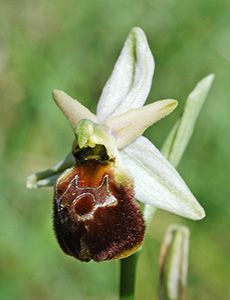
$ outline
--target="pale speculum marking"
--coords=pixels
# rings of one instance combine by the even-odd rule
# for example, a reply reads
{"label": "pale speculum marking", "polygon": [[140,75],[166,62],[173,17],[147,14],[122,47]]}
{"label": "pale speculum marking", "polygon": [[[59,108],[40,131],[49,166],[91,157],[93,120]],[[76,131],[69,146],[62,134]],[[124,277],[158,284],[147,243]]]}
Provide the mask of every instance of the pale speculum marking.
{"label": "pale speculum marking", "polygon": [[[92,219],[94,216],[94,212],[100,207],[112,206],[116,206],[118,201],[113,195],[110,190],[109,185],[109,175],[105,174],[102,179],[100,184],[95,187],[86,186],[88,187],[79,187],[79,175],[76,175],[70,182],[66,190],[59,199],[59,201],[63,201],[62,208],[70,205],[73,215],[75,215],[78,221],[83,221],[87,219]],[[76,196],[72,201],[72,203],[65,203],[65,197],[68,197],[68,193],[71,193],[72,196]]]}

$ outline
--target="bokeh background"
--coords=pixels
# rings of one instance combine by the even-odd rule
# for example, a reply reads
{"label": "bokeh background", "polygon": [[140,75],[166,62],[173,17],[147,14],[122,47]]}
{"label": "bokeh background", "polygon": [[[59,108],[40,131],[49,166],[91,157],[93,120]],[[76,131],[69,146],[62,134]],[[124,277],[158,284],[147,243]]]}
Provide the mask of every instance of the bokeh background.
{"label": "bokeh background", "polygon": [[68,123],[51,98],[51,91],[55,88],[64,90],[95,112],[97,100],[117,58],[130,29],[135,26],[143,27],[156,61],[156,66],[152,89],[147,102],[168,98],[179,99],[180,105],[174,113],[149,129],[145,133],[159,148],[182,110],[186,98],[199,80],[210,73],[216,73],[215,81],[198,120],[193,137],[179,167],[179,171],[207,212],[207,216],[203,221],[195,222],[159,210],[147,236],[138,266],[137,277],[136,299],[157,299],[159,249],[165,231],[168,225],[175,222],[189,227],[191,232],[190,259],[187,299],[214,300],[227,300],[230,296],[230,237],[229,233],[230,189],[229,179],[230,167],[229,153],[230,145],[229,131],[230,127],[230,41],[229,28],[230,2],[226,0],[196,0],[192,1],[172,0],[153,1],[149,0],[97,0],[93,1],[79,0],[35,0],[0,0],[0,148],[1,166],[0,177],[0,300],[27,300],[118,299],[119,275],[119,262],[82,263],[63,254],[56,243],[52,228],[52,188],[29,190],[25,188],[26,177],[31,173],[42,170],[58,162],[70,150],[73,134]]}

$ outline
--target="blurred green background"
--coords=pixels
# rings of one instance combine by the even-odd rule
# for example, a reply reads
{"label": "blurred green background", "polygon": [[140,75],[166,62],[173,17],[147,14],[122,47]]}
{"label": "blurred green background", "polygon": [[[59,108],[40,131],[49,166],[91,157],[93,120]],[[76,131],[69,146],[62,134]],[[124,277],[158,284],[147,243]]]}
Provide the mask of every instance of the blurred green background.
{"label": "blurred green background", "polygon": [[63,90],[94,111],[102,89],[112,69],[130,29],[135,26],[143,27],[156,61],[156,66],[152,89],[147,102],[168,98],[179,99],[180,105],[173,114],[147,130],[146,134],[159,148],[182,110],[186,98],[199,80],[210,73],[216,73],[215,81],[200,116],[192,139],[179,167],[179,171],[207,212],[207,217],[202,221],[194,222],[159,210],[146,239],[145,246],[138,265],[136,299],[157,299],[159,247],[168,224],[176,223],[187,225],[191,229],[190,260],[187,299],[227,300],[230,296],[230,237],[229,233],[230,189],[229,179],[230,167],[229,153],[230,145],[229,131],[230,127],[230,39],[229,28],[230,2],[222,0],[197,0],[192,1],[172,0],[153,1],[149,0],[103,0],[88,1],[58,0],[0,0],[0,118],[1,122],[0,133],[1,174],[0,189],[0,299],[7,300],[21,299],[26,300],[118,299],[119,271],[118,261],[99,263],[82,263],[63,254],[56,243],[52,228],[52,188],[29,190],[25,188],[26,177],[31,173],[44,169],[56,163],[70,150],[73,134],[68,123],[51,98],[51,91],[55,88]]}

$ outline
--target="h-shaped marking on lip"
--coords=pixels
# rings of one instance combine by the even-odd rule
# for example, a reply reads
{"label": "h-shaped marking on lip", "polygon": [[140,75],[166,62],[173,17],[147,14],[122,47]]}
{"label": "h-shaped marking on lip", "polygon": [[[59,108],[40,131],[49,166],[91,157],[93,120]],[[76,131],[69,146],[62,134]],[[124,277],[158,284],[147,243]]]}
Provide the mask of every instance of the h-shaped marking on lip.
{"label": "h-shaped marking on lip", "polygon": [[[93,203],[94,201],[94,206],[91,212],[82,216],[78,216],[80,220],[81,219],[87,219],[91,218],[95,210],[99,207],[114,206],[117,204],[117,200],[112,194],[110,191],[109,184],[109,175],[107,174],[104,175],[99,185],[95,187],[85,186],[87,187],[79,187],[79,176],[78,174],[74,176],[74,177],[70,182],[66,190],[59,199],[59,201],[61,201],[63,197],[67,194],[74,183],[75,183],[75,185],[76,191],[72,193],[72,195],[76,194],[76,198],[72,201],[72,208],[76,204],[79,199],[83,197],[88,196],[92,197]],[[104,194],[102,190],[101,196],[105,198],[103,202],[97,201],[96,197],[94,193],[94,192],[98,191],[103,188],[105,189]],[[64,203],[63,208],[65,205]],[[84,192],[81,191],[86,191]]]}
{"label": "h-shaped marking on lip", "polygon": [[73,183],[75,180],[75,183],[76,191],[81,190],[97,190],[101,189],[105,184],[106,186],[106,193],[111,194],[111,193],[109,189],[109,175],[107,174],[104,175],[99,186],[93,187],[88,186],[84,187],[79,187],[79,176],[78,174],[74,176],[70,182],[66,190],[61,196],[59,199],[60,200],[67,194]]}

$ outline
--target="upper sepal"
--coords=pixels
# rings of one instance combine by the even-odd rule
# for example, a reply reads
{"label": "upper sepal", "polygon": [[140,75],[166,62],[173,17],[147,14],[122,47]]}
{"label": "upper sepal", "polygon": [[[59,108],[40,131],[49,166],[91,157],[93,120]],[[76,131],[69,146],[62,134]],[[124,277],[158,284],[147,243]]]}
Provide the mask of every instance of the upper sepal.
{"label": "upper sepal", "polygon": [[145,35],[142,29],[135,27],[130,32],[119,57],[115,65],[112,73],[103,90],[97,106],[97,115],[99,123],[104,123],[106,119],[123,113],[129,110],[129,109],[141,107],[144,103],[150,91],[154,69],[154,60]]}

